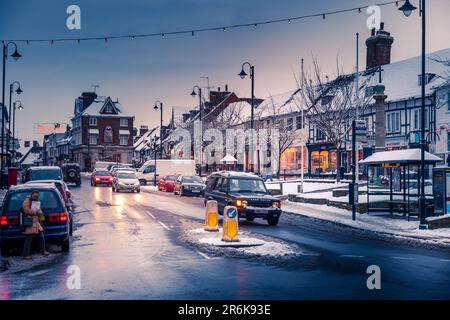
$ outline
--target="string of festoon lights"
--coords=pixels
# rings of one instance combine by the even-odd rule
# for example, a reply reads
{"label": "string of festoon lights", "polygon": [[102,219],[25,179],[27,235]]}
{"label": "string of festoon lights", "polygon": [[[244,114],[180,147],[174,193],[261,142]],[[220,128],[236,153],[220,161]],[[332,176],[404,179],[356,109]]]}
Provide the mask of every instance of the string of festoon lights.
{"label": "string of festoon lights", "polygon": [[383,7],[381,6],[396,5],[397,7],[406,0],[398,0],[396,1],[391,1],[338,10],[291,17],[279,19],[259,21],[255,22],[238,24],[216,27],[200,28],[196,29],[173,31],[153,33],[118,35],[109,35],[94,37],[67,38],[41,39],[1,39],[3,43],[11,41],[16,42],[23,42],[27,44],[35,42],[47,42],[51,44],[59,42],[74,42],[79,43],[83,41],[103,41],[107,43],[109,40],[126,39],[131,39],[155,37],[164,37],[175,35],[183,35],[185,34],[194,36],[198,33],[217,31],[221,31],[226,32],[231,29],[246,28],[256,28],[262,25],[267,25],[279,23],[286,23],[290,24],[293,22],[306,19],[321,17],[324,21],[328,16],[352,12],[355,12],[359,14],[365,9],[374,6]]}

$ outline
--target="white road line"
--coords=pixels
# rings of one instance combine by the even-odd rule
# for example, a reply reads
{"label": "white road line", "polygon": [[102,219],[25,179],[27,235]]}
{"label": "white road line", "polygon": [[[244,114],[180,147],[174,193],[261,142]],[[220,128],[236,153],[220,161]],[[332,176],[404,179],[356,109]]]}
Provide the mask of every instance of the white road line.
{"label": "white road line", "polygon": [[440,259],[441,262],[450,262],[450,259]]}
{"label": "white road line", "polygon": [[341,255],[338,257],[345,258],[364,258],[364,256],[358,255]]}
{"label": "white road line", "polygon": [[403,257],[391,257],[392,259],[401,260],[415,260],[413,258]]}
{"label": "white road line", "polygon": [[209,260],[212,258],[210,257],[204,253],[200,252],[201,251],[196,251],[198,254],[207,260]]}
{"label": "white road line", "polygon": [[150,212],[148,211],[147,210],[147,214],[152,217],[152,218],[156,220],[155,216]]}
{"label": "white road line", "polygon": [[157,222],[167,230],[170,230],[170,228],[162,222],[160,221]]}

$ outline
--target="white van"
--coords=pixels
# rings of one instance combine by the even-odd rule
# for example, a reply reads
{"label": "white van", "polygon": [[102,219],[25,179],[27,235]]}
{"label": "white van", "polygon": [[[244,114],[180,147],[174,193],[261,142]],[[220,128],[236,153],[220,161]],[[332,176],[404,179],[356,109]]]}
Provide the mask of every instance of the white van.
{"label": "white van", "polygon": [[[167,175],[195,175],[196,173],[194,160],[170,160],[156,159],[156,180],[158,184],[159,179]],[[137,172],[137,176],[141,184],[142,185],[153,184],[155,176],[155,160],[150,160],[145,162],[141,168]]]}

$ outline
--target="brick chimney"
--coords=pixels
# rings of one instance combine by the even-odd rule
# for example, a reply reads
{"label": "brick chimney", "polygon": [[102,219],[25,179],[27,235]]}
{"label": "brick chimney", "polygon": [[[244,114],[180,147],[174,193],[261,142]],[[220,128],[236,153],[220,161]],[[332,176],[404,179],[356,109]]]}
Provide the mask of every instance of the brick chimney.
{"label": "brick chimney", "polygon": [[391,54],[391,49],[394,39],[389,32],[384,30],[384,23],[380,23],[380,30],[376,31],[373,29],[370,37],[366,40],[367,52],[366,69],[370,69],[376,67],[388,64],[390,64]]}

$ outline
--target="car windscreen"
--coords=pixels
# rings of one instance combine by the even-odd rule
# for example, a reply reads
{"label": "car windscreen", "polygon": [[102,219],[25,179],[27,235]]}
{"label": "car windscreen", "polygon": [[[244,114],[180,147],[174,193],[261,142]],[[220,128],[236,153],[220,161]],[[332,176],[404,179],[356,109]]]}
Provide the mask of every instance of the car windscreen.
{"label": "car windscreen", "polygon": [[62,176],[61,171],[60,169],[43,169],[41,170],[31,170],[31,180],[62,180]]}
{"label": "car windscreen", "polygon": [[184,176],[182,179],[183,182],[188,183],[203,183],[203,181],[200,177],[194,176]]}
{"label": "car windscreen", "polygon": [[267,190],[263,181],[258,179],[247,179],[239,178],[241,179],[233,178],[230,181],[230,192],[245,193],[261,193],[266,194]]}
{"label": "car windscreen", "polygon": [[[44,212],[49,211],[62,210],[62,205],[59,196],[53,191],[47,190],[39,191],[39,200],[41,203],[41,208]],[[6,207],[6,213],[18,212],[21,208],[26,197],[31,194],[32,190],[27,191],[15,192],[10,195],[7,200]]]}
{"label": "car windscreen", "polygon": [[166,175],[165,180],[174,181],[179,177],[177,176],[167,176]]}
{"label": "car windscreen", "polygon": [[135,173],[131,172],[119,172],[117,175],[118,178],[121,179],[136,179],[136,177]]}
{"label": "car windscreen", "polygon": [[97,176],[109,176],[111,175],[109,171],[98,171],[94,174]]}

